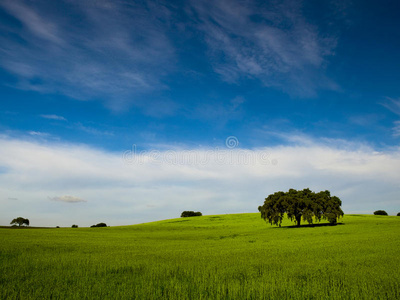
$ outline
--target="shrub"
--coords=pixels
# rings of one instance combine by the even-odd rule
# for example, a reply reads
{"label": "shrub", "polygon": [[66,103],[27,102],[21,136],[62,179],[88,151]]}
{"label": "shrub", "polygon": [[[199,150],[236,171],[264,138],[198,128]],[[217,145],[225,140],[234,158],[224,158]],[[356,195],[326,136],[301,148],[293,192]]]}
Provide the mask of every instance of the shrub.
{"label": "shrub", "polygon": [[99,223],[95,225],[90,226],[93,227],[107,227],[106,223]]}
{"label": "shrub", "polygon": [[374,215],[386,215],[387,216],[388,215],[386,211],[382,210],[378,210],[374,212]]}
{"label": "shrub", "polygon": [[398,215],[396,216],[400,216],[400,212],[396,214]]}
{"label": "shrub", "polygon": [[74,224],[70,227],[74,228],[78,228],[78,225]]}
{"label": "shrub", "polygon": [[187,217],[202,216],[202,213],[201,212],[187,211],[183,211],[181,215],[181,217]]}

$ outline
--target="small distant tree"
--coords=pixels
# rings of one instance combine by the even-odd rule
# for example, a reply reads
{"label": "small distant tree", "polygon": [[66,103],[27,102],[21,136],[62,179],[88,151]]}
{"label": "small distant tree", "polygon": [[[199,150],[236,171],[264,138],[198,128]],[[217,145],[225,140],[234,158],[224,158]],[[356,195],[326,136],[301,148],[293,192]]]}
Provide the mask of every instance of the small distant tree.
{"label": "small distant tree", "polygon": [[374,215],[386,215],[387,217],[388,213],[386,211],[382,210],[378,210],[374,212]]}
{"label": "small distant tree", "polygon": [[78,225],[74,224],[70,227],[74,228],[78,228]]}
{"label": "small distant tree", "polygon": [[99,223],[95,225],[90,226],[93,227],[107,227],[106,223]]}
{"label": "small distant tree", "polygon": [[303,190],[299,191],[291,189],[287,192],[277,192],[268,196],[265,200],[263,205],[258,207],[259,210],[263,219],[273,225],[281,226],[285,213],[290,220],[295,220],[297,226],[300,226],[302,220],[306,221],[310,224],[312,224],[314,219],[319,222],[322,219],[328,220],[332,224],[336,224],[338,219],[344,215],[341,206],[342,202],[337,196],[331,196],[328,190],[316,193],[307,188]]}
{"label": "small distant tree", "polygon": [[30,225],[29,219],[23,218],[24,217],[19,217],[14,219],[10,222],[11,226],[12,224],[20,226],[24,224],[28,226],[29,226],[29,223]]}
{"label": "small distant tree", "polygon": [[396,216],[400,216],[400,212],[396,214],[398,215]]}
{"label": "small distant tree", "polygon": [[202,213],[200,212],[188,211],[184,211],[181,213],[181,217],[187,217],[202,216]]}

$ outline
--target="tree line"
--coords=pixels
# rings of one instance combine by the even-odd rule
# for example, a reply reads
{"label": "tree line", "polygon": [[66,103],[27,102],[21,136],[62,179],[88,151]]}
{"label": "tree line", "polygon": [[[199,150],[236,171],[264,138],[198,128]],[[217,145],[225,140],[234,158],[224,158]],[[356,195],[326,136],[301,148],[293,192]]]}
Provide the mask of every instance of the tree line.
{"label": "tree line", "polygon": [[[283,220],[285,215],[292,221],[294,220],[297,226],[300,226],[302,220],[311,224],[315,221],[327,220],[330,224],[335,225],[340,218],[345,216],[341,208],[342,202],[337,196],[331,196],[331,192],[327,190],[316,193],[307,188],[302,190],[291,189],[287,192],[280,191],[270,195],[266,198],[263,205],[257,208],[261,214],[261,218],[273,225],[281,226]],[[14,226],[30,225],[29,219],[21,217],[16,217],[9,223]],[[183,211],[180,217],[189,217],[202,216],[202,212],[188,211]],[[381,210],[376,210],[373,215],[388,215],[387,211]],[[107,227],[106,223],[99,223],[89,227]],[[78,225],[72,224],[71,228],[78,228]],[[400,216],[400,211],[397,215]]]}

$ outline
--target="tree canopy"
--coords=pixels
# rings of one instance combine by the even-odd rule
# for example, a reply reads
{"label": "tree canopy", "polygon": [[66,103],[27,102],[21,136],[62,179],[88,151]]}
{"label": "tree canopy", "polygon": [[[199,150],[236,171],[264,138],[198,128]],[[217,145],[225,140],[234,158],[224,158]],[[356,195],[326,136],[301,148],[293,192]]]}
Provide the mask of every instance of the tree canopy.
{"label": "tree canopy", "polygon": [[198,216],[202,216],[202,213],[200,212],[188,211],[184,211],[181,213],[181,217],[189,217]]}
{"label": "tree canopy", "polygon": [[20,226],[24,224],[28,226],[29,226],[29,219],[27,219],[22,217],[18,217],[14,219],[9,223],[12,224]]}
{"label": "tree canopy", "polygon": [[387,216],[388,214],[386,211],[382,210],[378,210],[374,212],[374,215],[383,215]]}
{"label": "tree canopy", "polygon": [[287,192],[277,192],[268,196],[265,200],[263,205],[258,207],[261,214],[261,218],[273,225],[281,226],[285,213],[290,220],[295,220],[297,226],[300,226],[302,219],[310,224],[312,224],[314,220],[319,222],[322,219],[328,220],[332,224],[336,224],[338,219],[344,215],[343,211],[340,207],[342,204],[341,200],[336,196],[332,196],[328,190],[316,193],[307,188],[299,191],[291,189]]}
{"label": "tree canopy", "polygon": [[107,227],[106,223],[99,223],[95,225],[90,226],[93,227]]}

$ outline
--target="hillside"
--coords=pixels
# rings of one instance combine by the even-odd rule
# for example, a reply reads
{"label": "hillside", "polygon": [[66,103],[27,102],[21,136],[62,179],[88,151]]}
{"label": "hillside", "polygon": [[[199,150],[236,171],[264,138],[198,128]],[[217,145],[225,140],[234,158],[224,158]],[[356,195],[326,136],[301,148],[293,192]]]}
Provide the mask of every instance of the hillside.
{"label": "hillside", "polygon": [[[124,299],[292,299],[346,299],[352,298],[377,299],[400,299],[400,262],[399,251],[400,217],[353,215],[345,215],[342,225],[332,226],[292,228],[266,225],[258,213],[181,218],[129,226],[97,228],[17,230],[1,229],[0,264],[1,299],[40,297],[42,299],[56,298],[73,299],[105,298]],[[290,221],[285,221],[283,226],[293,225]]]}

